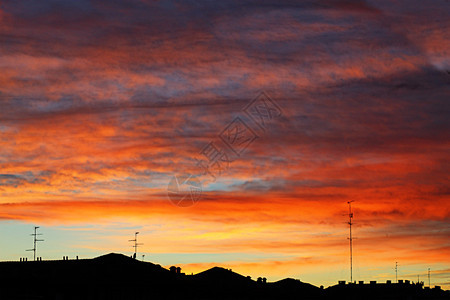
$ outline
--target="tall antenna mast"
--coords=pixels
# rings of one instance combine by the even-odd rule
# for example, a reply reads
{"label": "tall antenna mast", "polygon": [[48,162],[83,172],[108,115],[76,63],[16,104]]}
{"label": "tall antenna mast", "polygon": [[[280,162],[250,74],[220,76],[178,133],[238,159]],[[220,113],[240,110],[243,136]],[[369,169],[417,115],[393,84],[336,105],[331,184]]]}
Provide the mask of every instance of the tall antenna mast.
{"label": "tall antenna mast", "polygon": [[351,210],[351,203],[354,201],[350,201],[348,202],[349,208],[349,223],[348,221],[349,227],[349,235],[350,251],[350,282],[353,282],[352,271],[352,255],[353,257],[352,250],[352,243],[353,239],[352,234],[352,228],[353,222],[352,224],[353,214]]}
{"label": "tall antenna mast", "polygon": [[428,276],[429,286],[431,289],[430,278],[430,268],[428,268]]}
{"label": "tall antenna mast", "polygon": [[396,284],[398,282],[397,278],[398,268],[398,262],[396,262],[395,270],[396,274]]}
{"label": "tall antenna mast", "polygon": [[135,239],[131,240],[128,240],[134,242],[134,245],[131,247],[133,247],[135,251],[134,252],[133,258],[136,259],[137,251],[138,246],[143,245],[142,243],[138,243],[137,240],[137,236],[139,233],[140,232],[135,232]]}
{"label": "tall antenna mast", "polygon": [[36,261],[36,254],[37,246],[37,242],[44,241],[44,240],[37,239],[38,234],[39,235],[43,235],[37,233],[37,229],[41,227],[34,226],[34,233],[29,235],[34,236],[34,247],[35,248],[26,250],[27,251],[33,251],[33,260]]}

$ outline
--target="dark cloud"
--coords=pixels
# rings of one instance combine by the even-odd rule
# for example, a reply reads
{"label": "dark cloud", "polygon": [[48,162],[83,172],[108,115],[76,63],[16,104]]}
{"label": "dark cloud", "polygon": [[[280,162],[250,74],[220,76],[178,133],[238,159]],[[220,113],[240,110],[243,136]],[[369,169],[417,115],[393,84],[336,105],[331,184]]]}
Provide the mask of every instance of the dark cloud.
{"label": "dark cloud", "polygon": [[0,174],[0,186],[11,186],[16,187],[26,181],[25,179],[18,175],[8,174]]}
{"label": "dark cloud", "polygon": [[0,186],[11,186],[15,188],[25,184],[42,184],[46,182],[46,178],[53,174],[53,172],[47,171],[38,172],[35,174],[30,171],[19,174],[0,174]]}

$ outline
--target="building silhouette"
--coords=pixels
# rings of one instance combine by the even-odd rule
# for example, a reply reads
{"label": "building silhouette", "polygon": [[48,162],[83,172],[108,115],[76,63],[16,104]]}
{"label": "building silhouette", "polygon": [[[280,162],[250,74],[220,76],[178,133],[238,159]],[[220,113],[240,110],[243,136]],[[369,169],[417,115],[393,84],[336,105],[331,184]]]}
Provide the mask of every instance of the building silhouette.
{"label": "building silhouette", "polygon": [[141,261],[119,254],[112,253],[91,259],[69,259],[68,255],[61,260],[43,260],[29,261],[25,259],[9,262],[0,262],[0,299],[109,299],[175,299],[179,300],[250,299],[266,300],[291,299],[362,299],[366,300],[391,299],[449,299],[449,291],[444,291],[438,287],[431,289],[423,286],[423,282],[412,283],[407,280],[399,280],[397,284],[389,281],[382,283],[374,281],[366,283],[362,281],[350,283],[341,281],[336,285],[327,288],[319,287],[294,279],[289,278],[269,283],[266,278],[260,277],[255,281],[249,276],[243,276],[229,269],[215,267],[194,275],[184,275],[180,267],[172,266],[168,269],[156,264]]}

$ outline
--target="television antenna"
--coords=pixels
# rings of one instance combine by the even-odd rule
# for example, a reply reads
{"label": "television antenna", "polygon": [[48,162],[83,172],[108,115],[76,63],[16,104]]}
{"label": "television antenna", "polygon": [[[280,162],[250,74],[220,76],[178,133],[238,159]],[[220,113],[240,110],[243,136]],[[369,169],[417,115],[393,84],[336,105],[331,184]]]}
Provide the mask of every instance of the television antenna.
{"label": "television antenna", "polygon": [[36,261],[36,257],[37,243],[38,242],[44,241],[45,240],[37,239],[38,234],[39,235],[43,235],[39,233],[39,234],[37,233],[37,229],[41,228],[37,226],[35,226],[34,229],[34,233],[29,235],[34,236],[34,245],[33,249],[28,249],[25,251],[33,251],[33,260]]}
{"label": "television antenna", "polygon": [[430,276],[430,268],[428,268],[428,280],[429,286],[431,289]]}
{"label": "television antenna", "polygon": [[135,243],[134,244],[132,247],[133,247],[135,251],[134,252],[133,258],[136,259],[137,253],[137,248],[142,245],[143,245],[142,243],[138,243],[137,240],[137,236],[139,233],[140,232],[135,232],[135,238],[132,240],[128,240]]}
{"label": "television antenna", "polygon": [[349,227],[349,237],[350,255],[350,282],[353,282],[353,269],[352,265],[353,259],[353,249],[352,251],[353,244],[352,229],[353,221],[352,223],[353,215],[351,208],[351,203],[355,201],[352,200],[347,202],[349,206],[349,223],[348,221]]}
{"label": "television antenna", "polygon": [[396,262],[395,270],[396,276],[396,284],[398,282],[397,278],[398,270],[398,262]]}

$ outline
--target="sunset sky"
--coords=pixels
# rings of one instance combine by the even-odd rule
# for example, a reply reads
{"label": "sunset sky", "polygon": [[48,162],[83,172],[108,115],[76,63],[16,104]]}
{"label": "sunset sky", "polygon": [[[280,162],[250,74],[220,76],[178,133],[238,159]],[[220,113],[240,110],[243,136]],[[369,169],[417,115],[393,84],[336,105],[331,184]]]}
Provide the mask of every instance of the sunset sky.
{"label": "sunset sky", "polygon": [[[38,244],[38,255],[46,259],[59,259],[63,256],[89,258],[112,252],[133,254],[130,239],[139,231],[138,257],[167,267],[177,264],[187,273],[195,273],[217,265],[255,278],[262,276],[272,281],[290,277],[317,285],[334,285],[339,280],[349,280],[348,201],[354,201],[354,280],[395,280],[395,261],[400,279],[428,281],[426,274],[431,268],[431,283],[450,290],[450,2],[446,0],[412,0],[206,1],[168,1],[146,0],[116,1],[59,0],[0,1],[0,260],[32,259],[32,228],[38,225],[45,241]],[[257,137],[214,181],[204,182],[200,200],[190,207],[175,206],[168,197],[168,184],[173,176],[192,172],[208,143],[220,144],[220,134],[238,116]],[[264,130],[242,110],[263,94],[269,96],[281,112]]]}

